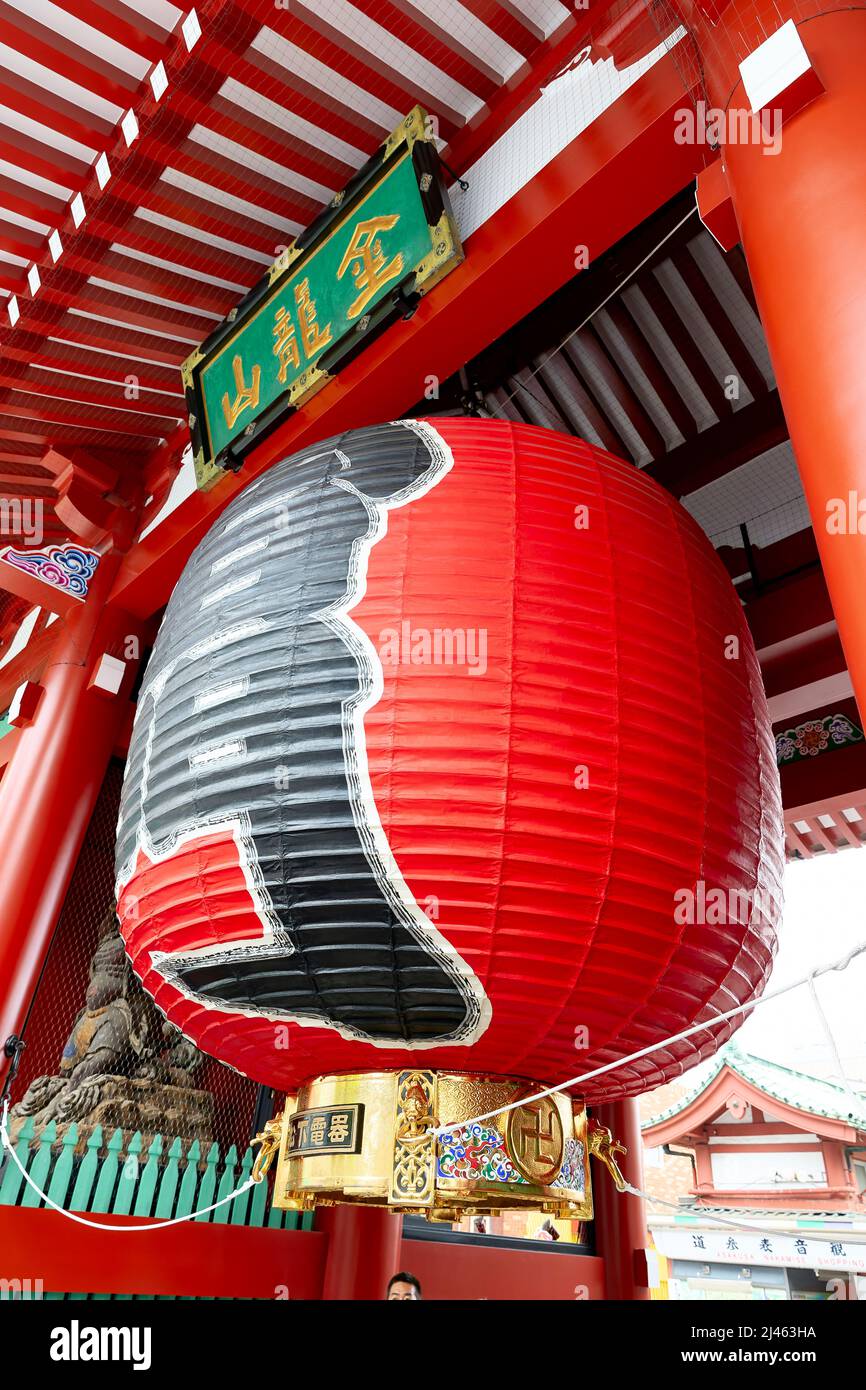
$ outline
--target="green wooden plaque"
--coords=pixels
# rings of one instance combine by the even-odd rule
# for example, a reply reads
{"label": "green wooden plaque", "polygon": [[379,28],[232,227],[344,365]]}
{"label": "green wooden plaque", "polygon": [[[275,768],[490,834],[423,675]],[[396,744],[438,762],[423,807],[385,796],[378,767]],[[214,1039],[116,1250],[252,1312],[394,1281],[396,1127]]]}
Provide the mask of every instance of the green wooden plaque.
{"label": "green wooden plaque", "polygon": [[463,259],[426,114],[417,106],[309,228],[275,262],[268,274],[184,364],[183,374],[199,488],[210,488],[226,469],[239,469],[245,455],[293,410],[297,409],[394,320],[412,315],[420,297]]}

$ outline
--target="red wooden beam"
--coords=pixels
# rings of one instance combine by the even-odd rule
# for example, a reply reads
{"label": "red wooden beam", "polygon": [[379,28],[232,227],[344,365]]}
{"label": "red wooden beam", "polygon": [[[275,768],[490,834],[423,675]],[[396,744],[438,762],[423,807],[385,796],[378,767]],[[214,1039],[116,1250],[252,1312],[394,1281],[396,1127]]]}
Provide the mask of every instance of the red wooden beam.
{"label": "red wooden beam", "polygon": [[44,241],[42,234],[19,226],[4,219],[0,210],[0,247],[8,254],[20,257],[28,261],[34,258]]}
{"label": "red wooden beam", "polygon": [[[182,342],[173,343],[161,338],[135,331],[131,326],[127,332],[120,331],[116,326],[98,319],[65,313],[59,306],[51,304],[39,296],[29,317],[33,330],[56,339],[68,347],[79,347],[97,352],[104,352],[132,363],[139,357],[150,364],[162,364],[177,369],[189,354],[190,346]],[[35,335],[32,331],[27,337],[31,341]],[[194,335],[190,335],[190,342],[196,341]]]}
{"label": "red wooden beam", "polygon": [[134,216],[122,227],[102,216],[98,210],[85,224],[84,229],[88,235],[75,244],[76,251],[81,246],[86,254],[98,254],[98,245],[107,246],[115,242],[159,260],[164,260],[197,274],[219,274],[222,278],[249,288],[261,277],[265,263],[225,252],[218,252],[200,242],[195,242]]}
{"label": "red wooden beam", "polygon": [[6,267],[6,263],[0,262],[5,269],[0,271],[0,286],[11,295],[22,295],[28,293],[29,289],[23,268],[17,274],[13,273],[11,267]]}
{"label": "red wooden beam", "polygon": [[[465,122],[465,115],[449,102],[433,95],[423,82],[395,69],[390,60],[371,52],[350,36],[331,25],[314,4],[308,4],[303,0],[293,0],[291,11],[281,11],[280,37],[295,43],[332,68],[399,111],[405,111],[418,102],[438,117],[443,138],[449,139]],[[240,7],[247,12],[251,10],[260,17],[265,13],[259,0],[239,0]],[[274,19],[271,9],[270,22]]]}
{"label": "red wooden beam", "polygon": [[[0,487],[4,497],[14,496],[14,497],[55,500],[57,494],[53,487],[44,485],[28,474],[9,474],[0,472]],[[4,533],[0,530],[0,544],[6,544],[9,537],[4,537]]]}
{"label": "red wooden beam", "polygon": [[98,151],[114,133],[114,123],[97,115],[6,68],[0,82],[0,104],[17,111],[51,130],[56,130],[85,147]]}
{"label": "red wooden beam", "polygon": [[[842,805],[859,807],[862,789],[866,784],[866,744],[848,744],[844,748],[781,766],[780,771],[783,806],[787,808],[799,808],[814,805],[823,811],[825,802],[842,799]],[[795,723],[803,722],[799,717]]]}
{"label": "red wooden beam", "polygon": [[[136,191],[130,203],[148,203],[148,192],[153,189],[165,169],[172,169],[286,219],[294,220],[304,227],[321,210],[322,202],[258,171],[254,162],[256,151],[254,144],[247,152],[251,164],[242,172],[237,162],[196,142],[184,139],[180,148],[163,142],[154,142],[150,167],[143,166],[134,179],[126,181],[126,187]],[[174,195],[178,190],[174,186],[163,183],[160,187]],[[220,219],[225,215],[225,210],[219,209]],[[253,218],[252,226],[262,225]],[[235,239],[243,240],[242,236],[235,235]]]}
{"label": "red wooden beam", "polygon": [[131,257],[109,250],[99,257],[81,254],[76,250],[65,257],[65,269],[77,271],[91,279],[100,279],[136,294],[159,296],[184,305],[188,314],[217,315],[220,320],[237,304],[238,296],[237,292],[216,287],[159,267],[149,266]]}
{"label": "red wooden beam", "polygon": [[44,408],[31,407],[2,397],[7,393],[0,392],[0,409],[8,418],[23,421],[30,420],[42,424],[56,426],[57,430],[49,431],[49,437],[52,442],[68,430],[78,429],[116,435],[120,438],[130,436],[144,448],[156,438],[161,438],[165,430],[158,427],[162,422],[157,422],[152,429],[145,429],[140,421],[126,421],[120,413],[112,412],[110,422],[104,417],[95,418],[91,409],[85,407],[80,411],[49,401]]}
{"label": "red wooden beam", "polygon": [[19,130],[0,117],[0,134],[4,147],[4,158],[17,167],[65,187],[76,188],[87,175],[89,165],[88,161],[54,147],[48,143],[52,133],[47,130],[44,142]]}
{"label": "red wooden beam", "polygon": [[530,30],[530,21],[520,12],[513,14],[504,8],[494,0],[462,0],[464,7],[509,45],[528,59],[535,56],[543,40],[534,28]]}
{"label": "red wooden beam", "polygon": [[172,399],[154,400],[127,400],[124,396],[125,383],[120,382],[115,389],[88,382],[76,384],[74,379],[56,375],[49,379],[45,373],[18,377],[0,369],[0,387],[19,392],[29,391],[39,400],[45,403],[42,409],[49,410],[56,408],[50,403],[59,401],[81,405],[94,410],[111,409],[111,417],[95,415],[93,420],[94,428],[100,428],[104,419],[111,421],[119,409],[131,415],[141,414],[147,417],[147,423],[154,422],[154,432],[164,429],[164,421],[175,423],[186,415],[183,397],[179,398],[174,409]]}
{"label": "red wooden beam", "polygon": [[271,258],[275,258],[274,245],[280,239],[284,244],[292,238],[289,233],[255,218],[221,206],[215,201],[159,179],[152,179],[146,187],[123,177],[112,191],[115,213],[124,205],[122,220],[118,218],[121,227],[139,206],[196,229],[234,241],[247,249]]}
{"label": "red wooden beam", "polygon": [[789,431],[777,392],[773,390],[742,406],[733,414],[706,429],[648,464],[648,470],[653,477],[677,497],[686,496],[788,439]]}
{"label": "red wooden beam", "polygon": [[144,41],[160,47],[163,51],[170,32],[165,26],[148,18],[133,0],[129,5],[122,0],[83,0],[80,10],[81,15],[97,28],[101,28],[116,38],[114,27],[107,27],[105,17],[109,17],[109,26],[117,19],[131,28],[140,36],[131,47],[149,57],[154,55],[142,46]]}
{"label": "red wooden beam", "polygon": [[149,20],[141,13],[114,0],[75,0],[75,16],[128,49],[153,63],[163,58],[169,33]]}
{"label": "red wooden beam", "polygon": [[0,206],[7,211],[46,224],[49,228],[64,215],[68,199],[56,194],[34,188],[5,174],[0,176]]}
{"label": "red wooden beam", "polygon": [[53,486],[55,474],[44,463],[38,456],[16,455],[0,453],[0,464],[5,464],[4,480],[12,482],[20,482],[25,478],[30,478]]}
{"label": "red wooden beam", "polygon": [[202,317],[193,310],[187,311],[154,304],[88,282],[81,288],[65,292],[50,286],[41,288],[38,296],[44,304],[67,308],[128,324],[132,329],[179,339],[196,344],[210,332],[216,321],[209,315]]}
{"label": "red wooden beam", "polygon": [[139,80],[69,40],[65,36],[17,10],[6,9],[0,16],[0,42],[92,93],[124,110],[130,105],[131,97],[139,85]]}
{"label": "red wooden beam", "polygon": [[436,21],[434,10],[426,12],[401,0],[353,0],[354,6],[456,82],[486,102],[502,84],[502,77],[481,55],[474,51],[455,33]]}
{"label": "red wooden beam", "polygon": [[[305,177],[339,188],[344,187],[355,171],[353,166],[287,132],[281,133],[274,124],[221,96],[214,96],[209,103],[202,102],[193,94],[179,89],[173,97],[175,109],[189,120],[190,125],[199,124],[241,145],[257,150],[266,157],[291,168]],[[349,125],[352,146],[368,156],[374,152],[380,142],[378,136]],[[323,112],[322,127],[335,135],[339,134],[329,113]]]}
{"label": "red wooden beam", "polygon": [[[102,378],[105,383],[124,387],[127,373],[116,359],[105,358],[103,362],[88,360],[88,355],[82,352],[80,357],[71,354],[63,345],[46,341],[40,351],[15,346],[5,348],[7,363],[19,363],[37,373],[44,372],[48,382],[62,383],[66,378],[85,381],[90,377]],[[159,364],[148,365],[138,362],[128,362],[130,369],[136,377],[139,391],[163,394],[168,402],[172,396],[182,398],[183,394],[179,371],[176,367]]]}

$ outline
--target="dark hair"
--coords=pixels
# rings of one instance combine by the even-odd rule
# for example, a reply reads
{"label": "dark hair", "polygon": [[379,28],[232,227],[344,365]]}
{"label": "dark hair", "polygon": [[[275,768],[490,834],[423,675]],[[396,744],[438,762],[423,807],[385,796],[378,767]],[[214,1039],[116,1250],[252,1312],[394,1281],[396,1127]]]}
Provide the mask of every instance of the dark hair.
{"label": "dark hair", "polygon": [[387,1288],[388,1293],[394,1284],[398,1282],[406,1283],[416,1289],[420,1298],[422,1292],[420,1283],[416,1276],[408,1272],[403,1271],[394,1274],[389,1281]]}

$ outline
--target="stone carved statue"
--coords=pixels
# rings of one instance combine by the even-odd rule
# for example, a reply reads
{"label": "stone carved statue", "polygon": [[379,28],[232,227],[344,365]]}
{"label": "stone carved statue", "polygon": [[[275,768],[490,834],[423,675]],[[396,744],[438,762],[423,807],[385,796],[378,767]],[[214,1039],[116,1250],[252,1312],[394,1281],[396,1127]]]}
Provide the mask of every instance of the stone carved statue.
{"label": "stone carved statue", "polygon": [[28,1116],[33,1116],[37,1135],[53,1120],[60,1136],[72,1122],[78,1123],[79,1141],[84,1142],[98,1123],[109,1131],[119,1127],[130,1134],[140,1130],[146,1143],[155,1133],[209,1142],[212,1134],[213,1097],[193,1087],[193,1075],[206,1058],[172,1025],[165,1021],[135,979],[111,910],[100,924],[98,944],[92,958],[84,1004],[76,1018],[58,1066],[58,1074],[36,1077],[21,1100],[10,1111],[10,1129],[13,1139]]}

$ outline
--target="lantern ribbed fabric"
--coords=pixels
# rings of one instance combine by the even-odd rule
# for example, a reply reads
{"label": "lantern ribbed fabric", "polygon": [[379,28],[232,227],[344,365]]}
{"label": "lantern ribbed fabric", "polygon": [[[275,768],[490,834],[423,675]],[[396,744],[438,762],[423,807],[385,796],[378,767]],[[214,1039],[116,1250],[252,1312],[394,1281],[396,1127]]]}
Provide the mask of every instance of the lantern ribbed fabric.
{"label": "lantern ribbed fabric", "polygon": [[[145,679],[130,750],[118,835],[118,914],[134,966],[159,1006],[198,1046],[260,1081],[288,1091],[318,1073],[418,1066],[516,1075],[551,1084],[628,1054],[755,996],[772,966],[783,860],[778,774],[760,671],[738,596],[705,536],[680,505],[638,470],[586,443],[545,430],[492,420],[444,419],[363,428],[303,451],[271,468],[230,504],[192,556],[170,602]],[[737,1025],[728,1022],[586,1086],[587,1099],[635,1094],[669,1079],[716,1050]],[[728,908],[703,915],[701,905],[721,889]]]}

